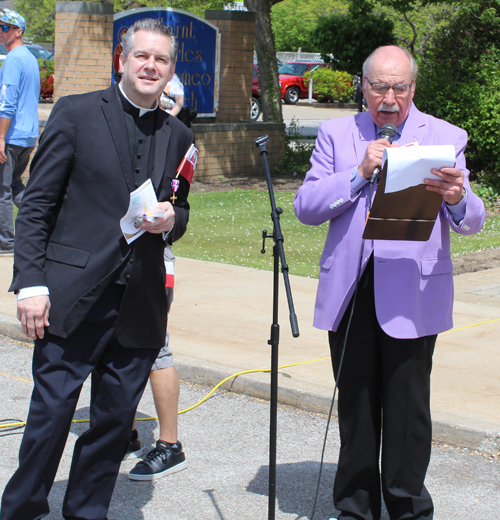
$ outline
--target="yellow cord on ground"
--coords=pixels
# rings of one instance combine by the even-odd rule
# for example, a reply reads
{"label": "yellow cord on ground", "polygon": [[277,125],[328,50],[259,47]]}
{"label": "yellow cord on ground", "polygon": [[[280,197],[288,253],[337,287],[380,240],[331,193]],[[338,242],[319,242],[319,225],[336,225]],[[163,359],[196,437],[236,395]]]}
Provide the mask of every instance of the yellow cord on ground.
{"label": "yellow cord on ground", "polygon": [[498,319],[494,319],[477,323],[460,327],[454,328],[444,332],[440,335],[447,333],[464,330],[470,328],[475,327],[481,325],[492,323],[498,321],[500,321],[500,318],[496,318]]}
{"label": "yellow cord on ground", "polygon": [[[241,375],[259,372],[271,372],[270,368],[266,369],[255,369],[239,372],[230,376],[229,376],[220,382],[202,399],[194,405],[178,412],[178,415],[185,413],[192,410],[200,405],[204,402],[219,388],[226,382]],[[330,356],[312,360],[279,366],[278,369],[282,369],[330,359]],[[15,422],[17,423],[12,423],[0,425],[0,428],[5,428],[9,427],[22,426],[26,425],[26,422]],[[152,417],[136,418],[136,421],[143,421],[158,420],[157,416]],[[79,420],[73,420],[72,423],[80,423],[89,422],[89,419],[83,419]],[[9,377],[16,377],[6,374],[0,374]],[[28,380],[23,380],[27,382],[32,382]]]}
{"label": "yellow cord on ground", "polygon": [[[178,412],[178,415],[185,413],[194,409],[203,403],[219,388],[225,383],[230,380],[241,375],[260,372],[271,372],[270,368],[266,369],[255,369],[238,372],[226,378],[220,382],[203,398],[197,403],[192,406]],[[443,334],[459,331],[495,322],[500,321],[500,318],[498,318],[451,329],[442,333]],[[330,355],[326,357],[279,366],[279,370],[286,368],[293,367],[330,359]],[[8,377],[25,382],[32,383],[32,380],[0,372],[0,376]],[[25,426],[27,422],[19,422],[4,424],[0,424],[0,429],[4,428],[20,426]],[[152,417],[136,418],[136,421],[143,421],[158,420],[157,416]],[[80,423],[89,422],[89,419],[84,419],[80,420],[73,420],[72,423]]]}

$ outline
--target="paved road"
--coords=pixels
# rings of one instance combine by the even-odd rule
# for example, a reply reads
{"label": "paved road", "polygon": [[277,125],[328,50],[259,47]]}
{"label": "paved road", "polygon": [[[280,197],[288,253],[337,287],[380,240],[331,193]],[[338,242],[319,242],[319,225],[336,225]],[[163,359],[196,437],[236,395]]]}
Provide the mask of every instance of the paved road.
{"label": "paved road", "polygon": [[[316,102],[310,105],[305,101],[300,101],[297,105],[292,105],[282,104],[283,118],[288,129],[293,120],[299,128],[300,132],[303,136],[317,136],[318,129],[321,122],[330,119],[356,114],[358,110],[348,109],[320,108],[316,108]],[[260,116],[259,121],[262,121],[262,116]]]}
{"label": "paved road", "polygon": [[[267,402],[233,394],[218,393],[204,404],[180,417],[180,437],[184,444],[188,461],[187,470],[154,482],[130,482],[126,474],[135,464],[130,461],[124,461],[108,516],[109,520],[262,520],[268,517],[268,446],[269,406]],[[427,483],[436,505],[436,520],[497,520],[500,509],[500,460],[479,455],[470,451],[434,445]],[[302,412],[289,407],[280,407],[278,413],[277,520],[311,520],[311,513],[326,422],[326,416]],[[2,366],[0,370],[0,389],[3,401],[0,418],[25,419],[29,402],[31,350],[27,345],[0,338],[2,353]],[[331,490],[335,473],[338,447],[337,425],[334,421],[330,428],[326,451],[325,463],[315,520],[326,520],[335,515],[331,497]],[[50,499],[52,512],[45,520],[61,520],[60,512],[70,461],[72,447],[76,438],[87,426],[81,424],[73,426]],[[0,491],[17,465],[17,455],[21,433],[0,433]],[[181,384],[181,409],[194,404],[208,392],[205,387]],[[151,444],[158,433],[156,421],[140,422],[139,430],[144,443]],[[154,407],[151,393],[148,387],[139,407],[139,416],[154,415]],[[75,418],[88,417],[89,388],[84,387]],[[389,520],[385,513],[381,520]]]}
{"label": "paved road", "polygon": [[318,129],[321,122],[330,119],[348,116],[357,113],[357,110],[347,109],[315,108],[315,104],[309,105],[302,102],[296,105],[290,105],[282,104],[284,121],[289,129],[291,121],[295,120],[296,124],[300,127],[300,131],[303,136],[317,136]]}

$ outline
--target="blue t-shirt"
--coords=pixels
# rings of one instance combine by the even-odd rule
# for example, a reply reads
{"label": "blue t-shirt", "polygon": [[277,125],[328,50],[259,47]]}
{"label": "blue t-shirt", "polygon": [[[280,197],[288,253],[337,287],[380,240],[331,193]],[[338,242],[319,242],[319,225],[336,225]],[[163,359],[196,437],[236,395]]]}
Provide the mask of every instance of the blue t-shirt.
{"label": "blue t-shirt", "polygon": [[39,134],[38,111],[38,105],[40,93],[40,79],[39,66],[37,60],[23,44],[11,50],[8,54],[0,70],[0,117],[12,120],[5,139],[6,143],[26,147],[34,146]]}

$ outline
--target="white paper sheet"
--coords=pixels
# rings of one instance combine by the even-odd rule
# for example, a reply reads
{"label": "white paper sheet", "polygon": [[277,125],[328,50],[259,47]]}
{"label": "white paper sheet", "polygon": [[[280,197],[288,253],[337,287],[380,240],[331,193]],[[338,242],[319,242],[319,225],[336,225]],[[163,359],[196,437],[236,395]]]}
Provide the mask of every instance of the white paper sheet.
{"label": "white paper sheet", "polygon": [[455,166],[455,147],[452,145],[435,145],[431,146],[413,146],[393,148],[385,148],[383,156],[382,165],[389,159],[385,193],[391,193],[424,183],[425,178],[441,180],[440,178],[430,173],[432,168],[451,167]]}
{"label": "white paper sheet", "polygon": [[120,225],[124,236],[129,244],[145,233],[145,230],[140,228],[140,223],[136,220],[140,217],[147,215],[152,215],[158,203],[157,198],[151,180],[149,179],[134,191],[130,193],[130,198],[129,207],[127,212],[120,221]]}

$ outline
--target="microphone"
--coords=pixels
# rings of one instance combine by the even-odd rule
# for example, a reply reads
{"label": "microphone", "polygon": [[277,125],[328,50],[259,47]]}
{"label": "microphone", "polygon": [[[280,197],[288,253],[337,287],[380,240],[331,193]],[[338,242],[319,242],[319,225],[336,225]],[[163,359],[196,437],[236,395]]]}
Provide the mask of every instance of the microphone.
{"label": "microphone", "polygon": [[[397,130],[396,126],[392,123],[387,123],[382,126],[381,132],[381,138],[385,138],[391,145],[394,137],[396,136]],[[380,173],[381,169],[378,165],[374,170],[370,179],[370,182],[373,182],[376,176]]]}
{"label": "microphone", "polygon": [[396,135],[397,131],[397,129],[395,125],[391,123],[388,123],[384,124],[381,130],[381,138],[385,138],[391,145],[393,139]]}

